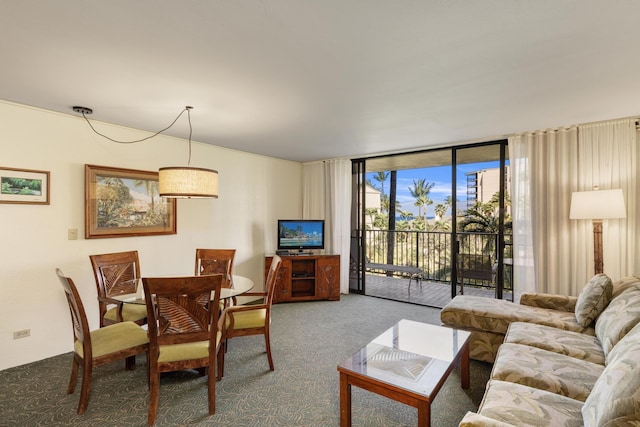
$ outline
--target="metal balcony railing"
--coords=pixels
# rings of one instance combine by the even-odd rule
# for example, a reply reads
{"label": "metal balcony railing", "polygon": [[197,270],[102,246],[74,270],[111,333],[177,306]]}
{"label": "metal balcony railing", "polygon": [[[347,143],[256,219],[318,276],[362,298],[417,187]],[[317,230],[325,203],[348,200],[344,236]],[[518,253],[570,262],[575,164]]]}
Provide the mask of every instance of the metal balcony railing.
{"label": "metal balcony railing", "polygon": [[[367,262],[373,263],[417,267],[422,271],[423,279],[434,282],[450,283],[453,259],[452,254],[452,232],[418,231],[376,230],[364,230]],[[494,263],[497,259],[497,249],[498,235],[494,233],[480,233],[458,232],[458,253],[470,255],[479,255],[488,256]],[[478,286],[489,288],[496,288],[495,280],[465,279],[465,285]],[[511,245],[510,236],[505,236],[505,258],[510,257],[511,251]],[[511,289],[510,271],[505,270],[504,290]],[[388,253],[390,244],[392,248],[393,259],[389,259]],[[402,275],[402,272],[395,272],[394,275]]]}

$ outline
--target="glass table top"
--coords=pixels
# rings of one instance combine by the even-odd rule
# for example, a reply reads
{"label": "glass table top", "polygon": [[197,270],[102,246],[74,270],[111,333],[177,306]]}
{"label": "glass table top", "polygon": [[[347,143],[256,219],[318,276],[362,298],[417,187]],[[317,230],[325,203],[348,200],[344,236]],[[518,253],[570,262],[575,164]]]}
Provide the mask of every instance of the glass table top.
{"label": "glass table top", "polygon": [[[228,285],[223,285],[220,295],[220,299],[232,298],[230,297],[239,296],[250,291],[254,286],[254,282],[250,279],[246,277],[237,275],[232,275]],[[136,294],[122,294],[113,298],[125,303],[134,304],[145,304],[144,291],[141,280],[138,285]]]}
{"label": "glass table top", "polygon": [[338,366],[339,370],[375,379],[410,391],[429,396],[436,389],[469,338],[470,332],[403,319],[377,337]]}

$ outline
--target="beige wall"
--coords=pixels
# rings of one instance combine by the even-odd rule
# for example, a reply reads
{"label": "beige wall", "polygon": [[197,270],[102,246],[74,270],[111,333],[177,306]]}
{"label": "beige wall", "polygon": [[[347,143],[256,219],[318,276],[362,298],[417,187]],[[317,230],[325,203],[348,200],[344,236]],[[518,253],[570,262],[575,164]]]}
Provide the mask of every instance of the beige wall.
{"label": "beige wall", "polygon": [[[83,119],[73,114],[61,114],[0,101],[0,166],[51,171],[51,205],[0,204],[0,365],[0,370],[71,351],[72,337],[68,310],[61,287],[54,272],[58,266],[76,282],[93,329],[98,326],[96,289],[87,255],[136,249],[139,253],[142,275],[190,274],[193,270],[195,248],[200,247],[225,247],[237,249],[235,271],[252,279],[262,288],[264,254],[275,250],[276,220],[283,217],[292,218],[301,216],[301,164],[222,148],[194,142],[191,166],[218,169],[220,178],[220,199],[178,200],[176,235],[98,239],[84,239],[84,164],[91,164],[153,171],[163,166],[187,165],[187,143],[183,139],[161,136],[137,144],[116,144],[94,134]],[[101,132],[118,139],[131,140],[149,135],[141,131],[95,122]],[[31,329],[31,337],[13,340],[13,331]],[[79,240],[68,240],[67,230],[78,228]]]}

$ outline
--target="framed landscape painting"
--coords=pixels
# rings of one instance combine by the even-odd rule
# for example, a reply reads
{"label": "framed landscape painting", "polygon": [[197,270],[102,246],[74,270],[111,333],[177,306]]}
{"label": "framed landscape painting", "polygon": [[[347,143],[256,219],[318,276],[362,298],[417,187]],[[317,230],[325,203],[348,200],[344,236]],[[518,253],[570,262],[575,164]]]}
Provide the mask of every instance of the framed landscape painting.
{"label": "framed landscape painting", "polygon": [[163,198],[159,196],[158,187],[158,172],[144,171],[92,165],[85,165],[85,238],[103,238],[137,236],[176,234],[176,200],[171,198]]}
{"label": "framed landscape painting", "polygon": [[0,203],[29,204],[50,204],[49,192],[50,188],[50,172],[44,171],[0,167]]}

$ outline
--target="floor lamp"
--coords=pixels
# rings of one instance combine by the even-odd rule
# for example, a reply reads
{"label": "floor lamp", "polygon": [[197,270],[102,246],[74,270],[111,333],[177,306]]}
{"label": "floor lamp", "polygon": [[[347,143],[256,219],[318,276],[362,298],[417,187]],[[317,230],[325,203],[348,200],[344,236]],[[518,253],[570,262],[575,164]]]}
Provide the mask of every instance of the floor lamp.
{"label": "floor lamp", "polygon": [[604,219],[626,218],[626,211],[622,189],[613,189],[611,190],[600,190],[577,192],[572,193],[570,212],[570,219],[591,219],[593,223],[594,243],[594,266],[595,274],[603,273],[603,254],[602,223]]}

